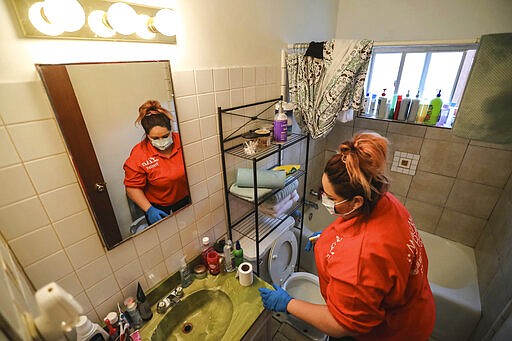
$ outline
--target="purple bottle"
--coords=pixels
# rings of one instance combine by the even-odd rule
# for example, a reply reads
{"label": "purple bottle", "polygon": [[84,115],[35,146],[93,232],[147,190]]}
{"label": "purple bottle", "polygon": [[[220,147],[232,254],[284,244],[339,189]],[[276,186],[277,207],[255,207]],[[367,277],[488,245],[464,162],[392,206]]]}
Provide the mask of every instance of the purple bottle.
{"label": "purple bottle", "polygon": [[274,118],[273,132],[274,140],[277,143],[283,143],[287,141],[287,123],[288,119],[287,115],[286,115],[283,110],[282,103],[281,101],[279,104],[279,109]]}

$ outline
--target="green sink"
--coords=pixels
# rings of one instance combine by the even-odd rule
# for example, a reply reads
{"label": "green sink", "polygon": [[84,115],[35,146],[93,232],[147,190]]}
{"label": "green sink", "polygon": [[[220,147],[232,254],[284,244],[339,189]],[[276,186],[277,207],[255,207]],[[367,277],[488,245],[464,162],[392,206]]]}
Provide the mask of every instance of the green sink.
{"label": "green sink", "polygon": [[168,312],[153,333],[151,339],[155,341],[165,341],[190,339],[199,340],[220,340],[226,332],[231,321],[233,313],[233,305],[228,295],[220,290],[200,290],[193,293],[187,297]]}
{"label": "green sink", "polygon": [[[246,287],[240,286],[234,272],[213,276],[209,275],[203,279],[197,279],[188,287],[183,289],[184,295],[180,302],[163,314],[156,313],[156,304],[152,305],[153,318],[144,325],[140,330],[142,340],[146,341],[177,340],[224,340],[229,341],[242,339],[245,334],[256,320],[264,309],[260,297],[258,289],[262,287],[273,288],[255,275],[253,285]],[[166,297],[172,289],[162,293],[160,288],[154,288],[155,292],[159,292],[158,299]]]}

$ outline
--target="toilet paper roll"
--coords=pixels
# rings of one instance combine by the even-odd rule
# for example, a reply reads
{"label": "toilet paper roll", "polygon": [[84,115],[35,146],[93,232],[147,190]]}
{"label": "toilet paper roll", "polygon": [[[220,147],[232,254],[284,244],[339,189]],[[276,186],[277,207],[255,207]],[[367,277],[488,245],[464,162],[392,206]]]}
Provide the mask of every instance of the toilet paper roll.
{"label": "toilet paper roll", "polygon": [[253,281],[253,268],[251,264],[247,262],[244,262],[239,265],[238,269],[239,281],[242,286],[248,286],[252,285]]}

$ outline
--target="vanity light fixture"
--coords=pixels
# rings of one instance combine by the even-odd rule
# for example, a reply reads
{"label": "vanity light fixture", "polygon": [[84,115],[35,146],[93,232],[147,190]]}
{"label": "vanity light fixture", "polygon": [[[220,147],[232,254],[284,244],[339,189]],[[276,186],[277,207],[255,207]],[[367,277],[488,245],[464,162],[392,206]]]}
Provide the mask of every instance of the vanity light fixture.
{"label": "vanity light fixture", "polygon": [[110,0],[10,0],[24,36],[34,38],[90,39],[94,40],[129,41],[176,44],[176,14],[174,10],[167,8],[159,8]]}

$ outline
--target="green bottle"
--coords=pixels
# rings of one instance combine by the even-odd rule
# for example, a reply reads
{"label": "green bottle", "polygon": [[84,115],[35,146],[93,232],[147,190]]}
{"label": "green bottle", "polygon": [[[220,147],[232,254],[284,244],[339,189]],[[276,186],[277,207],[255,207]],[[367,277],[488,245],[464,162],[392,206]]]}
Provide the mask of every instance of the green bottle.
{"label": "green bottle", "polygon": [[440,89],[436,97],[437,98],[432,99],[429,106],[427,110],[427,113],[425,117],[423,122],[428,125],[435,125],[438,121],[443,102],[441,98],[441,91]]}
{"label": "green bottle", "polygon": [[233,251],[234,260],[234,264],[238,269],[238,267],[242,262],[243,264],[243,250],[240,245],[240,241],[236,241],[235,248]]}

